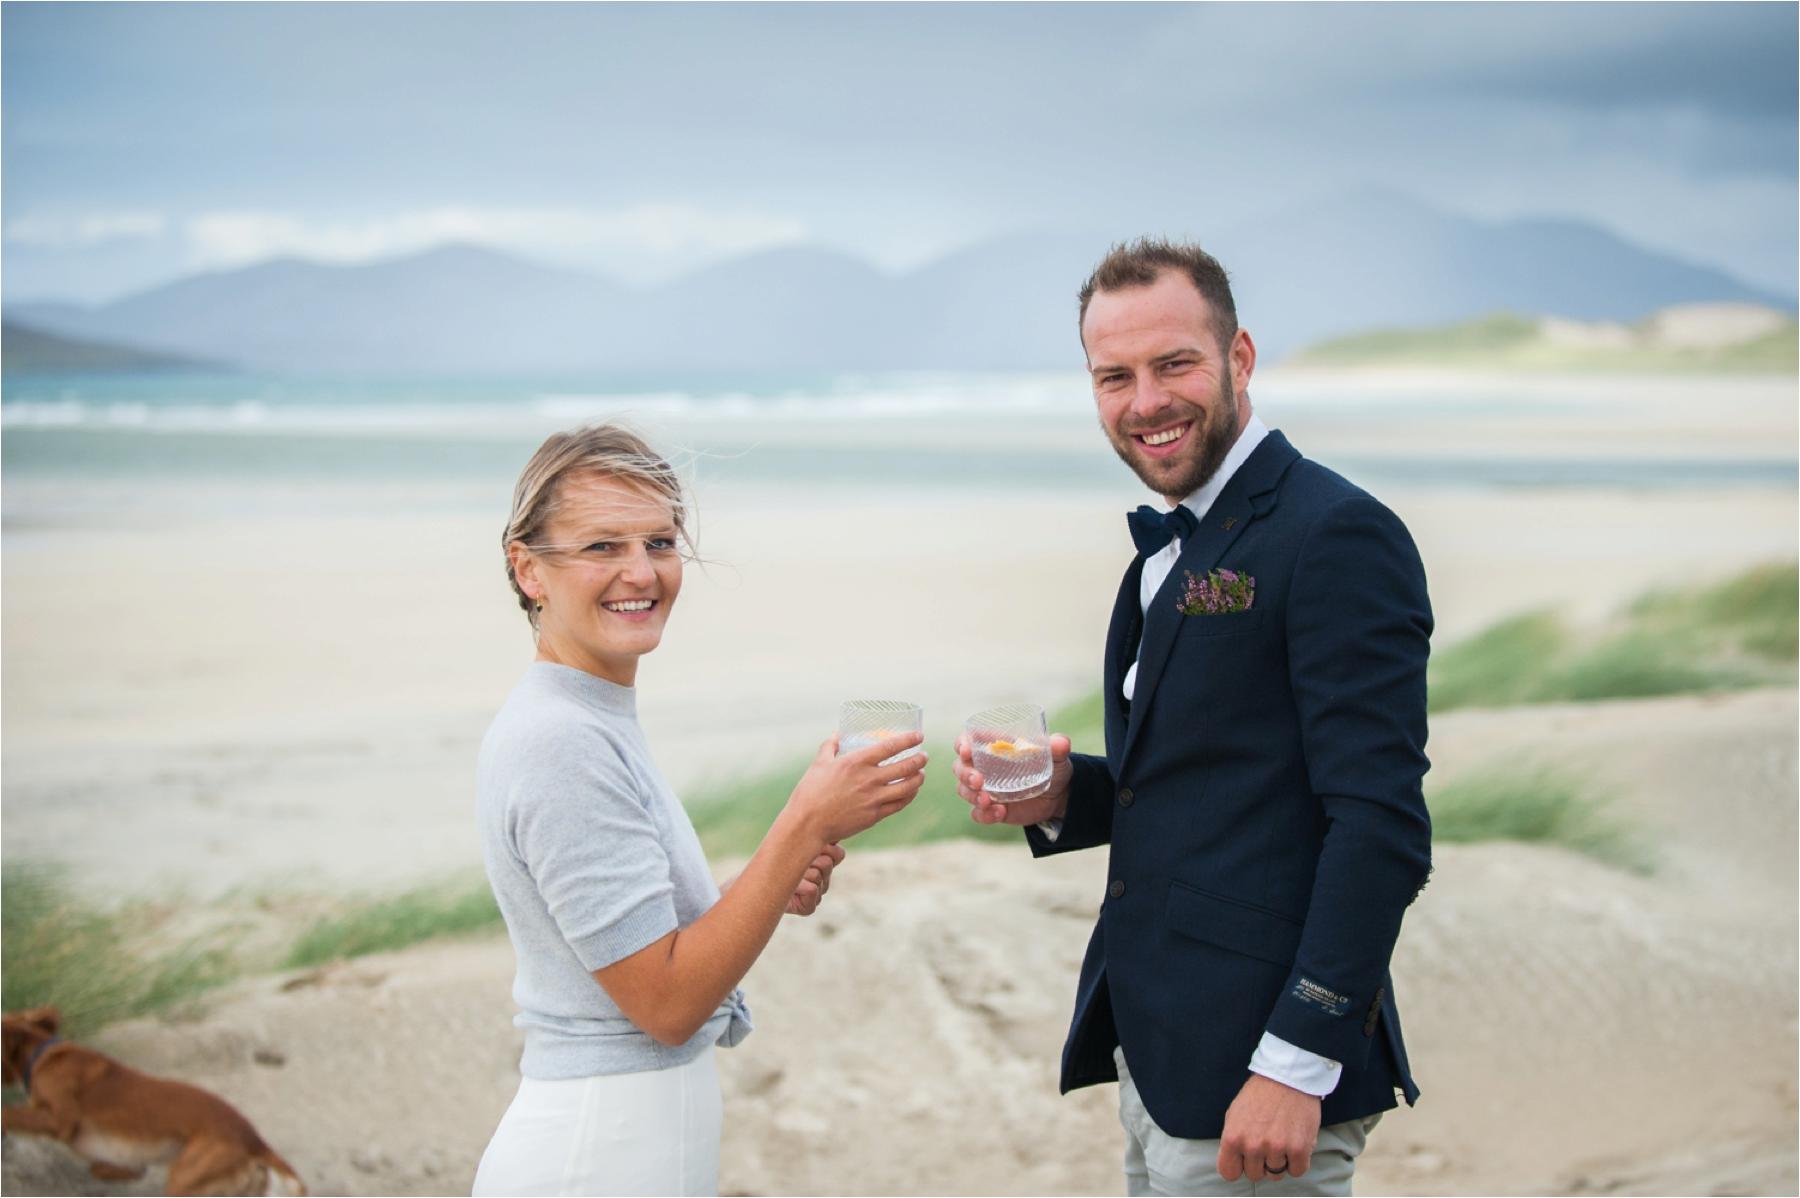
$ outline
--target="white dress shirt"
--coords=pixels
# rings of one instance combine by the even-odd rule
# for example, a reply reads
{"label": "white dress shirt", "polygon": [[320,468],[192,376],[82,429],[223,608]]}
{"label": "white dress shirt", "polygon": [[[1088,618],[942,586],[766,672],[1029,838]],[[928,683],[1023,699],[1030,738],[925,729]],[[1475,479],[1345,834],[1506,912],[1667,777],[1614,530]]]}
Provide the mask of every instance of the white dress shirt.
{"label": "white dress shirt", "polygon": [[[1231,478],[1268,434],[1269,430],[1258,417],[1253,415],[1211,479],[1181,502],[1194,516],[1197,522],[1203,522],[1209,510]],[[1146,558],[1141,573],[1139,593],[1141,609],[1147,613],[1151,601],[1175,566],[1182,548],[1181,538],[1175,537],[1162,549]],[[1135,659],[1124,677],[1122,691],[1127,702],[1133,698],[1138,665]]]}
{"label": "white dress shirt", "polygon": [[[1322,1097],[1334,1091],[1341,1074],[1341,1063],[1313,1053],[1265,1032],[1248,1065],[1251,1071],[1311,1095]],[[1270,431],[1254,414],[1212,478],[1181,502],[1202,522],[1223,488]],[[1147,613],[1149,604],[1175,566],[1183,547],[1179,538],[1174,538],[1167,546],[1146,558],[1141,573],[1139,593],[1141,608]],[[1138,665],[1135,659],[1125,674],[1121,689],[1127,702],[1133,698]],[[1060,835],[1061,820],[1051,820],[1037,825],[1052,842]]]}

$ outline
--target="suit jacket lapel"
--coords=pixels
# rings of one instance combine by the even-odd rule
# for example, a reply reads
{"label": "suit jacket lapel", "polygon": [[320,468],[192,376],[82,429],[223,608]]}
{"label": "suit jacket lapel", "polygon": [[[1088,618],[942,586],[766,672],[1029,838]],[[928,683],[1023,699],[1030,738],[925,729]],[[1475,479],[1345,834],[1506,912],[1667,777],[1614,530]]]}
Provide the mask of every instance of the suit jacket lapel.
{"label": "suit jacket lapel", "polygon": [[1103,710],[1107,753],[1111,764],[1116,768],[1122,760],[1122,753],[1129,710],[1122,695],[1123,680],[1139,644],[1142,620],[1139,590],[1144,558],[1139,555],[1128,568],[1121,583],[1109,626],[1103,675]]}
{"label": "suit jacket lapel", "polygon": [[1300,455],[1279,431],[1271,431],[1226,485],[1201,522],[1197,533],[1184,543],[1178,561],[1153,598],[1144,619],[1142,642],[1137,656],[1138,670],[1124,744],[1114,770],[1121,770],[1144,723],[1184,617],[1177,608],[1189,572],[1200,577],[1216,567],[1245,529],[1274,506],[1276,489],[1284,473]]}

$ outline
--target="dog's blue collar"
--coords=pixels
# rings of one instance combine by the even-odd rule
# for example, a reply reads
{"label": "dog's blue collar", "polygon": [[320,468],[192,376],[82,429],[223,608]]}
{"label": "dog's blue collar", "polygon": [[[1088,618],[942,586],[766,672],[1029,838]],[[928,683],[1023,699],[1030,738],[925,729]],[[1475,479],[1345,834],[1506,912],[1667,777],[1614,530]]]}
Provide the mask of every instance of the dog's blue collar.
{"label": "dog's blue collar", "polygon": [[39,1060],[47,1050],[60,1042],[60,1038],[52,1035],[36,1047],[30,1055],[25,1064],[22,1071],[22,1085],[29,1094],[32,1073]]}

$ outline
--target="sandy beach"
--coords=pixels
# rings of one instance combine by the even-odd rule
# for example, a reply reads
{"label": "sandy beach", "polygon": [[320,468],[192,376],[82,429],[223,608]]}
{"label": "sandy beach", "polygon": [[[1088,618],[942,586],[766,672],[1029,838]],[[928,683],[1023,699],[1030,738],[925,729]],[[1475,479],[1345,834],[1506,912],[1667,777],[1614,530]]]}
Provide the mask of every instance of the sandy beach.
{"label": "sandy beach", "polygon": [[[474,750],[490,716],[531,655],[526,625],[504,586],[497,539],[510,478],[475,480],[435,508],[429,488],[340,480],[271,508],[253,479],[164,484],[184,502],[159,506],[157,486],[118,483],[116,502],[62,479],[7,478],[4,564],[4,861],[55,861],[98,903],[150,896],[219,911],[269,896],[327,897],[393,890],[479,866],[472,820]],[[1733,695],[1455,713],[1432,721],[1434,781],[1510,755],[1570,764],[1602,782],[1656,850],[1656,872],[1640,877],[1558,849],[1511,844],[1446,845],[1402,936],[1394,973],[1424,1100],[1383,1123],[1359,1175],[1367,1193],[1781,1193],[1795,1190],[1795,691],[1781,688]],[[1099,853],[1033,864],[1022,847],[952,843],[852,855],[818,918],[789,921],[748,981],[759,1031],[723,1059],[728,1117],[723,1183],[728,1193],[1118,1193],[1114,1091],[1056,1097],[1055,1063],[1105,864]],[[922,703],[939,759],[964,714],[1021,698],[1054,707],[1092,689],[1117,576],[1132,555],[1121,514],[1145,498],[1121,466],[1115,485],[997,487],[974,477],[906,488],[701,479],[701,546],[667,639],[640,676],[642,721],[666,771],[683,790],[811,752],[848,696],[903,697]],[[136,1065],[213,1087],[240,1104],[318,1193],[465,1193],[479,1151],[517,1081],[509,945],[495,935],[236,983],[191,1012],[112,1025],[95,1042]],[[1791,482],[1711,486],[1473,486],[1427,479],[1378,488],[1421,546],[1443,646],[1508,615],[1548,605],[1596,621],[1648,587],[1705,581],[1796,552],[1796,493]],[[1601,398],[1537,421],[1473,409],[1369,424],[1297,405],[1284,426],[1314,457],[1553,456],[1616,426],[1640,459],[1686,447],[1691,457],[1792,459],[1793,384],[1731,388],[1711,421],[1681,386],[1596,388]],[[58,1148],[8,1139],[5,1193],[155,1193],[89,1181]],[[885,434],[866,422],[851,432],[802,425],[763,439],[818,452]],[[885,435],[895,454],[925,454],[966,425],[919,420]],[[1108,453],[1093,425],[1073,418],[1031,436]],[[708,433],[724,446],[751,434],[723,426]]]}
{"label": "sandy beach", "polygon": [[[1781,689],[1733,696],[1458,714],[1440,720],[1438,767],[1451,775],[1496,753],[1537,752],[1587,767],[1626,796],[1625,806],[1652,834],[1661,864],[1652,878],[1635,877],[1562,850],[1506,844],[1440,846],[1433,883],[1408,915],[1393,973],[1424,1098],[1386,1117],[1359,1171],[1359,1193],[1783,1194],[1796,1186],[1794,837],[1795,694]],[[1103,1194],[1120,1192],[1115,1089],[1103,1086],[1058,1098],[1055,1069],[1075,974],[1105,876],[1098,853],[1036,862],[1020,847],[952,843],[852,856],[818,917],[786,926],[748,979],[759,1030],[721,1060],[727,1113],[723,1193]],[[107,1029],[97,1043],[147,1069],[180,1073],[239,1102],[318,1193],[464,1193],[486,1136],[512,1094],[519,1040],[508,1024],[511,950],[502,938],[417,949],[234,986],[197,1021],[141,1020]],[[58,1147],[11,1140],[4,1169],[8,1194],[97,1192]],[[1719,796],[1718,806],[1696,806],[1696,791]]]}
{"label": "sandy beach", "polygon": [[[471,820],[473,751],[489,717],[531,655],[527,626],[504,589],[493,518],[323,516],[195,523],[167,531],[62,530],[8,536],[6,563],[6,857],[60,859],[107,891],[142,893],[176,887],[201,898],[236,890],[400,885],[479,861]],[[1131,556],[1122,521],[1129,493],[1116,500],[955,495],[821,511],[773,496],[708,508],[703,549],[717,564],[691,569],[670,635],[640,677],[642,721],[679,787],[810,753],[832,728],[843,697],[903,696],[921,703],[940,751],[967,713],[999,701],[1065,702],[1091,688],[1118,575]],[[1708,574],[1724,575],[1793,547],[1793,493],[1670,494],[1538,493],[1500,497],[1425,491],[1387,497],[1411,527],[1428,567],[1441,644],[1516,611],[1553,604],[1594,619],[1651,584],[1682,581],[1702,545]]]}

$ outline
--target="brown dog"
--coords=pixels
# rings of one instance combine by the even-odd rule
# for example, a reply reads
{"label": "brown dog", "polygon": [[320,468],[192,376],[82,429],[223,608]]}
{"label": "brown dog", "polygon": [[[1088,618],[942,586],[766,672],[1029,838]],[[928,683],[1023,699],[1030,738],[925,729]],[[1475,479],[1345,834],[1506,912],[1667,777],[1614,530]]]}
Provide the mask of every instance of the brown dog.
{"label": "brown dog", "polygon": [[220,1098],[194,1086],[139,1073],[93,1050],[58,1039],[59,1014],[54,1007],[42,1007],[2,1017],[4,1080],[7,1085],[24,1084],[30,1103],[3,1109],[4,1132],[54,1136],[88,1159],[93,1176],[107,1180],[135,1179],[151,1165],[169,1164],[166,1195],[305,1195],[306,1190],[290,1166],[265,1143],[245,1117]]}

